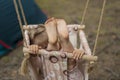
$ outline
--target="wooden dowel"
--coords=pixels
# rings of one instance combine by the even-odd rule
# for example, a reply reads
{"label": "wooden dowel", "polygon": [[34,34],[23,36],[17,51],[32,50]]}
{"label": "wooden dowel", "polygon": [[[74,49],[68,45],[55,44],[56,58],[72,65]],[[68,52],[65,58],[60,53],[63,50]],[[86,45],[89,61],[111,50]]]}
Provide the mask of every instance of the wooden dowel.
{"label": "wooden dowel", "polygon": [[72,28],[80,30],[85,29],[85,25],[74,24],[70,24],[66,26],[69,28]]}
{"label": "wooden dowel", "polygon": [[[59,51],[53,51],[49,52],[44,49],[40,49],[42,50],[39,50],[38,54],[43,55],[47,55],[52,56],[50,55],[60,56],[61,54],[61,52]],[[91,61],[97,61],[98,57],[97,56],[87,55],[83,55],[82,58],[82,60]],[[34,53],[28,49],[29,48],[24,47],[23,50],[24,53]],[[68,52],[65,53],[68,58],[72,58],[73,56],[73,54],[71,53],[66,53]]]}
{"label": "wooden dowel", "polygon": [[26,30],[33,29],[38,27],[38,23],[37,25],[26,25],[28,26],[24,25],[23,24],[23,29]]}
{"label": "wooden dowel", "polygon": [[[76,28],[80,30],[80,29],[84,29],[85,27],[85,25],[72,24],[67,25],[68,29],[70,27],[77,29]],[[29,25],[27,26],[23,25],[23,29],[25,30],[34,29],[32,28],[37,28],[38,26],[38,24],[34,25]]]}

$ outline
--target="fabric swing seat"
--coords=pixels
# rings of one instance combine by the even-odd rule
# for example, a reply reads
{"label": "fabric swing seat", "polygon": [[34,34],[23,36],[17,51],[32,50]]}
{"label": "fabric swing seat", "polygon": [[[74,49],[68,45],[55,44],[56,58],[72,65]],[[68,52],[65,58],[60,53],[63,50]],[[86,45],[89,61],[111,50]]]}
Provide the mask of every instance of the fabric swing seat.
{"label": "fabric swing seat", "polygon": [[[81,62],[80,65],[80,70],[79,70],[77,65],[72,71],[68,72],[67,69],[67,58],[70,57],[68,58],[72,57],[72,52],[71,54],[67,54],[67,52],[59,51],[53,51],[49,52],[43,49],[39,50],[39,52],[40,56],[36,56],[35,59],[36,57],[36,62],[34,61],[32,62],[29,60],[28,68],[29,70],[29,75],[30,75],[32,80],[88,80],[88,61],[96,61],[97,59],[97,57],[91,55],[91,51],[88,44],[87,40],[85,36],[85,34],[83,30],[86,27],[83,25],[71,24],[73,25],[67,25],[69,33],[69,39],[72,44],[74,48],[77,48],[78,44],[77,39],[78,38],[77,35],[79,33],[80,40],[79,44],[80,42],[80,48],[85,50],[85,54],[82,58],[82,60],[85,60],[85,62]],[[27,25],[29,26],[24,26],[25,34],[25,38],[28,46],[30,43],[28,32],[29,29],[37,28],[39,26],[37,25]],[[31,52],[28,48],[24,47],[23,50],[24,53],[31,53]],[[42,68],[43,75],[41,76],[39,73],[39,69],[41,66],[41,65],[38,64],[42,64]],[[34,63],[38,63],[37,64],[38,67],[35,67],[36,64],[34,65],[31,64]],[[41,79],[42,76],[43,79]]]}

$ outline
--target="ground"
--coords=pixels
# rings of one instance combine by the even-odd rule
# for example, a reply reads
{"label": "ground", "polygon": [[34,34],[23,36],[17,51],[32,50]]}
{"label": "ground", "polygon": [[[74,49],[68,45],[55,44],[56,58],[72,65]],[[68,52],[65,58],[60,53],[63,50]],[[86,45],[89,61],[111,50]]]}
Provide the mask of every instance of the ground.
{"label": "ground", "polygon": [[[99,59],[96,63],[93,70],[90,74],[90,80],[120,80],[120,47],[120,26],[119,28],[120,22],[120,9],[119,4],[120,6],[120,0],[107,0],[107,4],[106,5],[101,28],[100,33],[100,37],[99,35],[97,47],[95,55],[96,55],[100,58]],[[41,8],[49,17],[53,17],[62,18],[66,20],[68,24],[80,24],[81,18],[82,18],[82,14],[84,9],[86,0],[36,0],[37,3]],[[12,51],[6,56],[0,59],[0,80],[28,80],[28,79],[17,74],[18,73],[18,69],[23,58],[22,47],[22,46],[19,47]],[[88,41],[91,48],[92,50],[93,48],[97,31],[98,22],[99,22],[100,13],[102,6],[103,0],[90,0],[90,2],[85,19],[84,24],[86,25],[85,32],[87,36]]]}

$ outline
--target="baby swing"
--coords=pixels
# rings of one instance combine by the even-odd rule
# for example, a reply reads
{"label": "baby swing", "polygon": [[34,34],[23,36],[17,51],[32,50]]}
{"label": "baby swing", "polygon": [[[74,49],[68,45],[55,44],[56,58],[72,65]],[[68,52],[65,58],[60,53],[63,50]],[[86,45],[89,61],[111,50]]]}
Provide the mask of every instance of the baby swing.
{"label": "baby swing", "polygon": [[[83,23],[87,9],[88,5],[90,0],[87,0],[86,5],[84,10],[82,19],[81,24],[82,25],[76,24],[71,24],[67,25],[69,32],[69,39],[72,44],[74,48],[78,48],[78,44],[80,43],[80,49],[84,49],[85,53],[82,58],[83,62],[81,63],[80,64],[80,69],[82,76],[83,74],[83,79],[81,80],[88,80],[89,78],[89,74],[88,70],[90,65],[97,61],[97,56],[93,56],[95,55],[96,45],[97,47],[97,42],[99,35],[101,25],[102,21],[103,14],[106,2],[106,0],[104,0],[99,23],[98,28],[96,39],[93,51],[93,53],[92,53],[90,48],[89,47],[85,34],[83,30],[85,28],[85,24],[84,26]],[[67,71],[67,58],[71,58],[72,57],[72,53],[67,54],[67,52],[62,52],[64,53],[66,57],[65,58],[61,58],[61,52],[59,51],[51,51],[49,52],[44,49],[40,49],[38,55],[38,56],[41,55],[43,68],[43,72],[44,80],[77,80],[75,79],[68,79],[66,69]],[[31,51],[27,48],[30,44],[30,39],[28,33],[30,29],[33,29],[38,27],[38,25],[28,25],[25,17],[21,2],[21,0],[18,0],[19,5],[21,10],[22,15],[25,25],[22,25],[22,21],[21,21],[19,12],[17,2],[16,4],[16,0],[14,0],[14,3],[18,19],[22,33],[24,40],[24,46],[23,50],[24,54],[24,58],[22,63],[21,66],[20,71],[22,75],[26,75],[28,72],[28,76],[29,74],[31,80],[41,80],[40,78],[38,79],[39,76],[37,72],[34,71],[34,67],[31,64],[29,58],[30,60],[30,55]],[[52,63],[49,59],[52,56],[58,57],[59,61],[57,60],[55,60],[57,61]],[[75,76],[80,74],[74,74]],[[80,40],[79,42],[77,41]],[[76,79],[79,80],[81,79]]]}

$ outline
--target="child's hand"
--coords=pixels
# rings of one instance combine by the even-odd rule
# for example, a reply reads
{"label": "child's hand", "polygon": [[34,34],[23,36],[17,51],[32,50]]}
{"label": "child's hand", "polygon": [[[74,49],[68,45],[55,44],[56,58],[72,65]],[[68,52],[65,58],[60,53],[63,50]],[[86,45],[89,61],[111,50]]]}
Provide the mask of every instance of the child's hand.
{"label": "child's hand", "polygon": [[77,60],[83,56],[84,52],[84,50],[76,49],[73,51],[73,58]]}
{"label": "child's hand", "polygon": [[31,54],[37,54],[39,50],[40,48],[42,48],[37,45],[30,45],[29,47],[30,51],[34,52]]}

